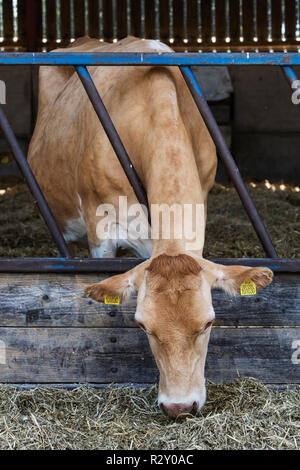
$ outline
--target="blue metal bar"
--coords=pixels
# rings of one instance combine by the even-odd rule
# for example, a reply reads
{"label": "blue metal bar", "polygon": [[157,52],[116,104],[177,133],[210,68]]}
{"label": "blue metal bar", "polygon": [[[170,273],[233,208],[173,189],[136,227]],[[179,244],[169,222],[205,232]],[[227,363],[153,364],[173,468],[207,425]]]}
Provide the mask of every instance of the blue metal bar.
{"label": "blue metal bar", "polygon": [[[70,273],[74,274],[78,272],[84,273],[99,272],[111,273],[126,272],[146,260],[141,258],[113,258],[91,259],[42,258],[11,258],[13,259],[0,258],[0,272],[15,273],[22,273],[34,272],[41,273],[45,272],[56,273]],[[295,273],[300,272],[300,259],[280,259],[256,258],[226,258],[224,259],[210,259],[210,261],[220,264],[227,265],[243,265],[253,267],[267,267],[276,272],[288,272]]]}
{"label": "blue metal bar", "polygon": [[250,65],[287,66],[293,66],[300,65],[300,53],[159,53],[103,53],[99,52],[95,53],[74,53],[70,52],[66,53],[12,53],[0,53],[0,65],[44,65],[65,66],[63,65],[84,66],[109,65],[114,66],[126,65],[141,66],[147,65],[176,66],[194,66],[198,65],[215,66],[230,65],[239,66]]}
{"label": "blue metal bar", "polygon": [[[295,81],[298,81],[298,79],[292,67],[290,66],[282,66],[282,69],[285,75],[285,76],[292,87]],[[299,85],[298,86],[299,88]]]}
{"label": "blue metal bar", "polygon": [[215,144],[220,157],[224,164],[237,191],[243,205],[257,235],[260,240],[264,250],[269,257],[274,258],[279,258],[266,229],[251,198],[237,166],[228,148],[214,117],[206,101],[199,85],[190,67],[180,67],[182,74],[198,108]]}

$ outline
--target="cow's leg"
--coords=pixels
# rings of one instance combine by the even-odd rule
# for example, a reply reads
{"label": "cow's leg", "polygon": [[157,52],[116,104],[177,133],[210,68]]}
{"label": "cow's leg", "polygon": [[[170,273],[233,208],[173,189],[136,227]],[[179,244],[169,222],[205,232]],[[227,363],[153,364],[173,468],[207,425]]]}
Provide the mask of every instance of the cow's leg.
{"label": "cow's leg", "polygon": [[91,257],[94,258],[112,258],[116,257],[117,249],[117,245],[116,240],[113,240],[109,238],[108,238],[104,240],[97,246],[90,246]]}
{"label": "cow's leg", "polygon": [[113,232],[110,227],[107,233],[103,233],[103,238],[97,230],[97,225],[99,222],[99,218],[93,217],[86,217],[86,227],[88,242],[90,253],[92,258],[112,258],[116,257],[118,245],[116,238],[113,236]]}
{"label": "cow's leg", "polygon": [[[118,248],[129,249],[136,257],[149,258],[152,252],[152,242],[147,220],[143,221],[143,219],[137,223],[138,231],[137,234],[132,223],[134,218],[132,217],[127,220],[127,224],[122,224],[119,219],[117,222],[114,218],[109,219],[106,214],[102,219],[98,216],[94,216],[97,212],[97,208],[89,204],[86,209],[84,215],[89,246],[92,258],[112,258],[116,257]],[[143,222],[146,224],[142,229],[139,224]]]}
{"label": "cow's leg", "polygon": [[78,251],[78,246],[76,242],[69,242],[68,246],[71,254],[73,258],[77,257]]}

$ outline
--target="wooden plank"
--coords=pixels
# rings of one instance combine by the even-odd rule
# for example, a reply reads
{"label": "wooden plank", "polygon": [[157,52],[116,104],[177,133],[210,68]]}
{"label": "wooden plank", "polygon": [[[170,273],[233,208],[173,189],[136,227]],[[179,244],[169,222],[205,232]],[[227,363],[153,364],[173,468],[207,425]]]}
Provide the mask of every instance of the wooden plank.
{"label": "wooden plank", "polygon": [[75,31],[75,37],[76,39],[80,37],[85,35],[85,7],[84,0],[74,0],[74,11]]}
{"label": "wooden plank", "polygon": [[26,45],[27,47],[26,40],[26,2],[22,1],[24,2],[18,2],[18,33],[19,39],[17,45],[23,48],[22,49],[22,50],[26,50]]}
{"label": "wooden plank", "polygon": [[70,2],[63,2],[65,1],[61,2],[61,31],[62,47],[66,47],[70,44],[71,34],[71,27]]}
{"label": "wooden plank", "polygon": [[197,0],[189,0],[187,3],[187,24],[188,40],[187,47],[195,46],[199,46],[198,41],[197,43],[198,35],[198,31],[197,10]]}
{"label": "wooden plank", "polygon": [[170,19],[169,14],[170,12],[169,7],[169,3],[164,0],[160,0],[159,2],[160,20],[160,39],[161,41],[167,43],[165,44],[169,44],[170,33],[169,30],[169,23]]}
{"label": "wooden plank", "polygon": [[287,41],[286,43],[287,45],[296,43],[296,4],[295,0],[288,0],[285,2],[285,6],[286,28],[286,35]]}
{"label": "wooden plank", "polygon": [[112,10],[113,4],[111,0],[103,0],[103,22],[104,40],[107,41],[112,41],[113,39],[113,19]]}
{"label": "wooden plank", "polygon": [[266,0],[261,1],[263,0],[257,2],[257,20],[258,42],[258,46],[260,43],[265,44],[267,43],[268,33],[268,27],[267,6],[267,2]]}
{"label": "wooden plank", "polygon": [[253,0],[249,1],[245,0],[243,2],[243,29],[244,43],[245,45],[252,44],[254,43],[253,39],[254,35],[254,25],[253,4]]}
{"label": "wooden plank", "polygon": [[43,382],[63,383],[82,382],[100,382],[98,383],[138,381],[139,377],[142,382],[154,381],[157,374],[152,356],[144,333],[137,330],[129,330],[123,329],[118,331],[105,329],[83,329],[78,328],[64,329],[32,329],[0,328],[0,340],[4,342],[6,353],[6,364],[0,364],[0,382],[14,382],[18,383]]}
{"label": "wooden plank", "polygon": [[281,39],[281,26],[282,22],[281,7],[281,0],[272,0],[272,17],[271,15],[272,21],[272,43],[282,44]]}
{"label": "wooden plank", "polygon": [[[0,274],[0,327],[10,326],[49,327],[135,327],[134,320],[134,314],[136,307],[136,299],[134,298],[124,305],[118,306],[107,306],[83,297],[84,287],[91,283],[95,283],[106,276],[84,275],[12,275]],[[223,326],[300,326],[300,275],[291,275],[276,274],[274,281],[268,288],[261,291],[254,297],[231,297],[219,290],[213,290],[213,303],[216,314],[216,325]]]}
{"label": "wooden plank", "polygon": [[152,0],[145,0],[145,37],[149,39],[156,39],[155,24],[155,2]]}
{"label": "wooden plank", "polygon": [[141,37],[141,0],[131,0],[131,33],[132,35],[137,37]]}
{"label": "wooden plank", "polygon": [[254,298],[240,296],[228,298],[222,291],[213,291],[213,304],[215,308],[217,321],[216,325],[231,326],[262,326],[266,327],[279,326],[300,326],[300,277],[291,275],[284,275],[284,279],[277,275],[269,288],[259,291]]}
{"label": "wooden plank", "polygon": [[183,41],[184,33],[184,15],[183,0],[173,0],[173,17],[174,37],[174,41],[175,39],[173,46],[182,46],[184,45]]}
{"label": "wooden plank", "polygon": [[212,34],[211,33],[211,23],[212,19],[211,2],[210,0],[202,0],[201,5],[201,9],[202,31],[202,44],[203,46],[208,45],[212,45],[211,38]]}
{"label": "wooden plank", "polygon": [[47,0],[46,3],[46,23],[47,39],[47,43],[46,45],[48,49],[52,49],[56,47],[57,47],[56,41],[57,37],[56,8],[56,0]]}
{"label": "wooden plank", "polygon": [[230,20],[230,37],[231,39],[230,44],[240,44],[239,38],[240,36],[240,27],[239,6],[239,0],[230,0],[230,12],[229,16]]}
{"label": "wooden plank", "polygon": [[99,38],[99,1],[97,0],[89,0],[88,5],[88,9],[89,29],[89,36],[93,38]]}
{"label": "wooden plank", "polygon": [[216,32],[217,44],[220,45],[225,45],[226,29],[226,24],[225,5],[225,1],[223,0],[216,0],[216,15],[215,13],[216,19]]}
{"label": "wooden plank", "polygon": [[118,0],[117,3],[117,39],[121,39],[128,36],[127,28],[127,0]]}
{"label": "wooden plank", "polygon": [[[0,382],[27,383],[81,383],[85,382],[102,383],[115,382],[119,383],[138,382],[136,383],[156,381],[157,371],[150,350],[146,336],[140,329],[56,328],[47,329],[21,328],[0,328],[0,338],[5,349],[5,363],[0,365]],[[299,328],[265,328],[219,329],[215,328],[212,332],[207,358],[206,375],[208,379],[216,381],[232,380],[238,376],[251,376],[259,379],[266,383],[300,383],[300,367]]]}
{"label": "wooden plank", "polygon": [[250,376],[258,379],[266,383],[300,383],[300,365],[298,361],[300,358],[300,328],[262,328],[252,329],[242,328],[240,329],[214,329],[212,333],[208,351],[206,370],[207,378],[216,381],[229,381],[239,376]]}
{"label": "wooden plank", "polygon": [[3,11],[4,33],[4,44],[2,45],[7,46],[12,45],[13,41],[14,30],[13,25],[13,5],[12,0],[6,0],[3,4]]}

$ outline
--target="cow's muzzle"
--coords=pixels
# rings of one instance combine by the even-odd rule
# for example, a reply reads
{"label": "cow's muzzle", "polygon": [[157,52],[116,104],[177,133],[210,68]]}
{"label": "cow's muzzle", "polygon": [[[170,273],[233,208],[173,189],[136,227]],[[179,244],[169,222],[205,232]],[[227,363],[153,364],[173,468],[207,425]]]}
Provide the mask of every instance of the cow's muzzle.
{"label": "cow's muzzle", "polygon": [[160,406],[161,409],[164,413],[166,415],[172,419],[183,419],[185,418],[189,415],[195,415],[197,412],[199,407],[199,403],[195,401],[193,403],[187,404],[181,403],[167,404],[161,403]]}

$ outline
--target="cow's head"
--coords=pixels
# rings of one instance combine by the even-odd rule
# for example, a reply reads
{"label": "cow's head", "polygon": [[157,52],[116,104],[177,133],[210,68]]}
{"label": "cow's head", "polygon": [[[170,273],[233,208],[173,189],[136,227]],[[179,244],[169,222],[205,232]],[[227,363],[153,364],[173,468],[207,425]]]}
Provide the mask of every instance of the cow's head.
{"label": "cow's head", "polygon": [[106,294],[119,296],[121,302],[125,302],[133,293],[138,292],[135,320],[146,333],[160,373],[159,396],[159,405],[165,413],[174,418],[199,411],[205,402],[206,396],[204,370],[208,343],[212,325],[215,317],[211,295],[211,288],[220,288],[231,294],[239,293],[241,284],[246,280],[254,281],[257,290],[267,286],[272,280],[272,271],[267,268],[252,268],[240,266],[224,266],[185,254],[173,256],[163,254],[147,261],[126,273],[112,277],[86,288],[85,294],[97,301],[103,302]]}

